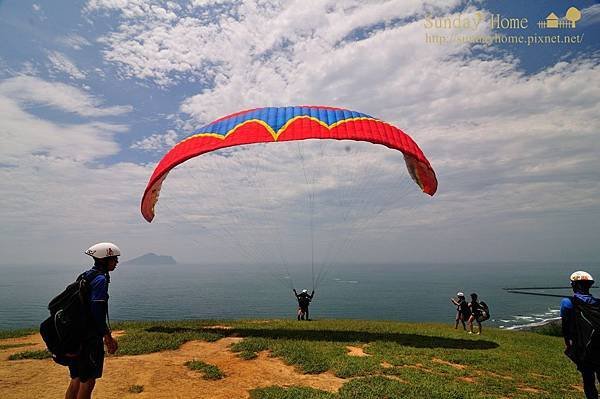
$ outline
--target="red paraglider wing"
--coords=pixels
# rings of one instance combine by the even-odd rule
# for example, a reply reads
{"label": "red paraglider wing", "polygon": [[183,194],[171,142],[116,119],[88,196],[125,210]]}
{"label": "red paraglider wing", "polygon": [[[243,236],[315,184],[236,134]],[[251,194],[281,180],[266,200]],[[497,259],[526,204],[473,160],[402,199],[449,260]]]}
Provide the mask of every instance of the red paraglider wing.
{"label": "red paraglider wing", "polygon": [[219,119],[204,127],[174,146],[161,160],[151,176],[141,201],[141,211],[145,219],[150,223],[154,217],[154,207],[158,200],[161,186],[169,171],[186,160],[211,151],[228,147],[247,144],[310,139],[328,139],[364,141],[382,145],[402,152],[410,175],[425,193],[432,195],[437,191],[437,181],[435,173],[429,162],[417,144],[406,134],[396,127],[362,113],[337,108],[313,106],[299,107],[268,107],[239,112]]}

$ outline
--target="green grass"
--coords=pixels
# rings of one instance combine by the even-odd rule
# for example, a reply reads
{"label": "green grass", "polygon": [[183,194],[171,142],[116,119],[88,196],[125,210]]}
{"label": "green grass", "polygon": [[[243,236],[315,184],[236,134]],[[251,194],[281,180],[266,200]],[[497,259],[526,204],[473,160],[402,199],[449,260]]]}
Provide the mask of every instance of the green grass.
{"label": "green grass", "polygon": [[200,361],[196,360],[192,360],[185,363],[186,366],[191,370],[198,371],[202,373],[204,379],[211,380],[216,380],[221,379],[225,377],[224,373],[216,366]]}
{"label": "green grass", "polygon": [[[233,335],[244,338],[230,348],[243,359],[255,359],[259,352],[267,351],[270,356],[279,358],[302,373],[313,374],[328,372],[346,380],[336,394],[303,386],[287,387],[269,387],[252,390],[252,399],[316,398],[338,399],[357,398],[516,398],[580,398],[581,394],[572,387],[581,385],[580,376],[573,364],[563,355],[563,339],[559,337],[534,333],[485,328],[482,336],[468,335],[447,325],[437,324],[347,320],[325,320],[300,323],[294,320],[275,320],[261,321],[230,321],[121,322],[114,325],[114,330],[125,330],[125,335],[119,338],[119,355],[131,355],[176,349],[189,340],[215,341],[224,337]],[[368,356],[361,357],[348,356],[347,346],[360,346]],[[230,330],[208,328],[216,324],[230,326]],[[526,390],[536,389],[535,394]]]}
{"label": "green grass", "polygon": [[142,393],[144,388],[143,387],[142,385],[133,385],[129,387],[128,391],[131,393]]}
{"label": "green grass", "polygon": [[562,337],[562,326],[560,320],[556,320],[558,321],[553,321],[545,324],[541,326],[532,327],[531,330],[532,331],[540,334],[554,336],[558,337]]}
{"label": "green grass", "polygon": [[305,387],[300,387],[299,386],[286,388],[280,387],[270,387],[257,389],[250,391],[250,399],[338,399],[337,395],[311,388]]}
{"label": "green grass", "polygon": [[0,344],[0,350],[22,347],[27,346],[31,346],[36,344],[30,343],[20,343],[18,344]]}
{"label": "green grass", "polygon": [[27,336],[38,332],[37,330],[32,328],[31,328],[26,329],[6,330],[0,330],[0,339],[15,338],[17,338]]}
{"label": "green grass", "polygon": [[46,350],[37,350],[35,351],[30,351],[20,352],[9,356],[8,360],[14,360],[33,359],[37,359],[39,360],[44,359],[51,358],[51,354]]}
{"label": "green grass", "polygon": [[[274,321],[264,324],[238,322],[232,332],[246,339],[232,346],[232,350],[242,353],[269,350],[271,356],[279,357],[305,373],[333,372],[336,376],[348,379],[334,398],[423,398],[425,393],[427,398],[526,398],[534,396],[541,398],[578,398],[582,395],[569,386],[580,385],[580,377],[575,368],[562,354],[562,338],[526,332],[507,331],[487,328],[482,336],[470,336],[445,325],[343,320],[339,321],[316,321],[309,324],[284,321]],[[301,392],[289,388],[274,387],[253,391],[253,398],[284,398],[296,396],[310,398],[331,397],[329,393],[306,389]],[[367,344],[364,350],[370,357],[348,357],[346,346],[360,346]],[[535,394],[522,390],[528,388],[540,390]],[[393,366],[388,368],[381,365],[385,362]]]}
{"label": "green grass", "polygon": [[245,360],[251,360],[257,358],[257,354],[256,352],[248,351],[244,350],[238,354],[239,357]]}
{"label": "green grass", "polygon": [[215,324],[215,322],[207,321],[166,321],[161,323],[153,322],[122,322],[113,324],[113,330],[126,330],[127,334],[119,339],[118,355],[136,355],[177,349],[186,342],[194,340],[201,340],[211,342],[218,340],[224,336],[219,332],[212,331],[205,328]]}

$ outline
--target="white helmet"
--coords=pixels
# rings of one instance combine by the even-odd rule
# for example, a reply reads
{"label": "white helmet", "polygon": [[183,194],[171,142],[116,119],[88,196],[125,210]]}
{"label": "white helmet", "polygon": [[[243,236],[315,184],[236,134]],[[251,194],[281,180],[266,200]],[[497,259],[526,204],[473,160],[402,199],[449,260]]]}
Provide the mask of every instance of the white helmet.
{"label": "white helmet", "polygon": [[588,273],[584,271],[577,271],[573,273],[572,273],[570,277],[570,281],[572,282],[583,281],[590,281],[592,284],[594,281],[593,277]]}
{"label": "white helmet", "polygon": [[100,259],[115,256],[120,256],[121,254],[119,247],[112,243],[106,242],[98,243],[92,246],[85,251],[85,254]]}
{"label": "white helmet", "polygon": [[463,292],[459,292],[455,295],[457,295],[457,297],[464,297],[464,293]]}
{"label": "white helmet", "polygon": [[302,292],[302,293],[306,293],[309,291],[307,289],[303,289]]}

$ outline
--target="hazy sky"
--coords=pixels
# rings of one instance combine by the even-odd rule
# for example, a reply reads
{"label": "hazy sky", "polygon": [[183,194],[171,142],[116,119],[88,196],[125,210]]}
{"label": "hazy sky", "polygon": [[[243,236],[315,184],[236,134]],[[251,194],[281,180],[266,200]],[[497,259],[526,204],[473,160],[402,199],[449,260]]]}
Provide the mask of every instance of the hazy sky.
{"label": "hazy sky", "polygon": [[[143,0],[36,1],[12,0],[0,1],[0,250],[2,264],[87,263],[83,250],[97,241],[112,241],[120,245],[126,259],[150,252],[173,255],[179,262],[277,262],[530,261],[598,261],[600,257],[600,7],[595,1],[572,1],[582,13],[573,27],[543,28],[537,24],[552,12],[563,18],[569,5],[563,1],[324,1],[201,0],[160,2]],[[382,147],[352,143],[303,143],[258,145],[197,158],[172,171],[163,187],[154,222],[148,225],[139,212],[140,198],[156,163],[172,145],[216,118],[247,108],[304,104],[325,105],[353,109],[390,122],[412,136],[429,159],[438,176],[439,188],[434,198],[422,194],[407,176],[402,155]]]}

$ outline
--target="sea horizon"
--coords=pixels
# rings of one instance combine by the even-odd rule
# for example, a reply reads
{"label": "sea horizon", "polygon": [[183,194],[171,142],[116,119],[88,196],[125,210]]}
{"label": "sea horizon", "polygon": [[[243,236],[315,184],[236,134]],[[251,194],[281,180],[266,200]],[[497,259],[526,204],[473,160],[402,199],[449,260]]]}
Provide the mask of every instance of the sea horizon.
{"label": "sea horizon", "polygon": [[[312,319],[356,319],[413,322],[439,322],[454,325],[455,312],[450,300],[459,290],[469,295],[473,291],[490,306],[491,318],[484,325],[508,329],[544,322],[558,317],[560,298],[512,294],[502,289],[509,287],[568,286],[568,277],[571,272],[583,267],[593,275],[600,273],[600,263],[560,262],[465,262],[457,263],[408,262],[404,263],[350,263],[319,268],[312,274],[310,265],[275,265],[211,264],[139,265],[122,263],[111,275],[110,294],[110,320],[249,319],[295,318],[296,304],[291,288],[313,290],[312,281],[320,271],[321,281],[316,281],[316,294],[310,309]],[[48,314],[47,303],[81,272],[88,269],[91,265],[0,265],[0,304],[0,330],[37,327]],[[556,294],[568,296],[570,289],[551,291]]]}

